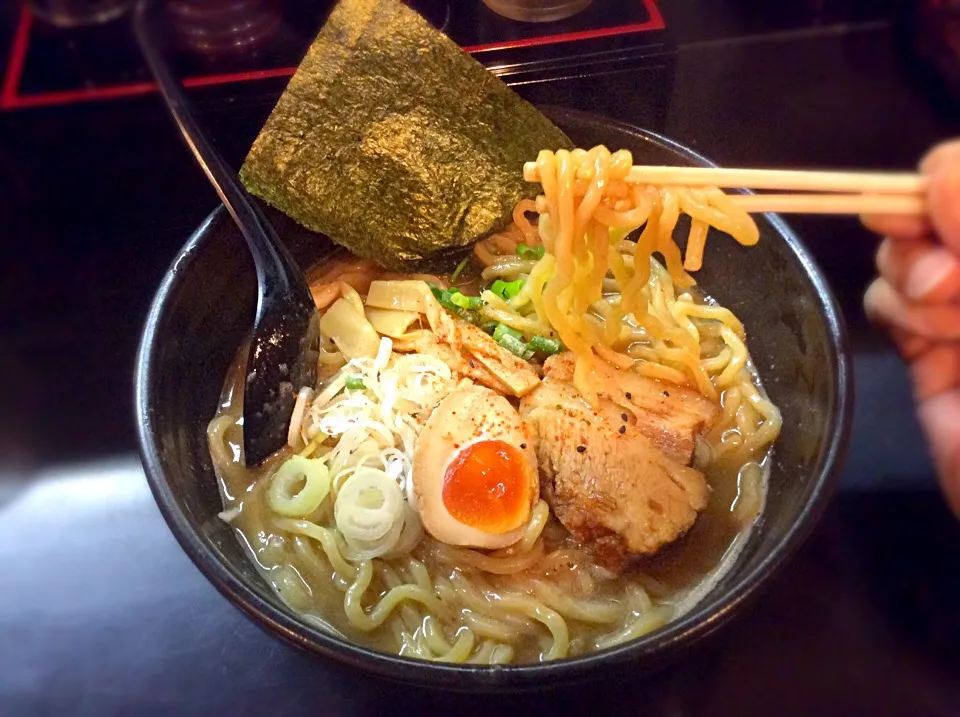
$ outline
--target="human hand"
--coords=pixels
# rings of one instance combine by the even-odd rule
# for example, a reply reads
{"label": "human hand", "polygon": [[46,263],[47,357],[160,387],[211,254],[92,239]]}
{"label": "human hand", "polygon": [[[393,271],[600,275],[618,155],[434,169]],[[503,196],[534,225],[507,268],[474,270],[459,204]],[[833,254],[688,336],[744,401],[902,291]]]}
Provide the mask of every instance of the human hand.
{"label": "human hand", "polygon": [[876,258],[879,276],[866,291],[864,302],[868,317],[888,328],[911,372],[920,423],[925,434],[945,495],[955,514],[960,515],[960,139],[939,145],[929,152],[920,165],[921,172],[929,177],[927,217],[885,216],[865,216],[862,221],[869,228],[886,237],[879,247]]}

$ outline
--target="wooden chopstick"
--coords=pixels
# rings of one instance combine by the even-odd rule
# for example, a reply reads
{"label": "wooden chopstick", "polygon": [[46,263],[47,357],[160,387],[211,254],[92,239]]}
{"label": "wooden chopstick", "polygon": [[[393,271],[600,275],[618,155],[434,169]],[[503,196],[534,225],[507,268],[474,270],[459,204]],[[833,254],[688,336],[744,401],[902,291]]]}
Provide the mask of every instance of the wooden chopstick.
{"label": "wooden chopstick", "polygon": [[[741,188],[795,190],[830,192],[850,192],[876,194],[923,194],[926,190],[927,178],[913,173],[889,173],[748,169],[702,167],[637,166],[631,168],[625,180],[629,183],[693,186],[714,186],[724,188]],[[524,177],[527,181],[539,182],[539,172],[534,162],[527,162],[524,166]],[[581,168],[577,175],[588,176],[590,168]]]}
{"label": "wooden chopstick", "polygon": [[[917,174],[897,173],[847,172],[657,166],[633,166],[625,178],[630,183],[674,186],[792,190],[809,192],[805,194],[785,194],[727,195],[739,206],[749,212],[810,213],[819,214],[924,214],[927,178]],[[534,162],[524,164],[524,179],[533,182],[539,181],[539,173]],[[585,166],[578,169],[578,178],[587,178],[593,168]]]}
{"label": "wooden chopstick", "polygon": [[754,194],[750,195],[732,194],[727,197],[742,209],[750,213],[766,213],[851,214],[920,215],[926,214],[926,203],[922,196],[908,194],[904,195],[890,194],[883,195],[847,194]]}
{"label": "wooden chopstick", "polygon": [[851,192],[867,194],[923,194],[926,190],[927,178],[917,174],[907,173],[877,173],[719,168],[697,167],[633,166],[626,179],[632,183],[659,184],[694,186],[715,186],[723,188],[736,188],[798,190],[820,192]]}

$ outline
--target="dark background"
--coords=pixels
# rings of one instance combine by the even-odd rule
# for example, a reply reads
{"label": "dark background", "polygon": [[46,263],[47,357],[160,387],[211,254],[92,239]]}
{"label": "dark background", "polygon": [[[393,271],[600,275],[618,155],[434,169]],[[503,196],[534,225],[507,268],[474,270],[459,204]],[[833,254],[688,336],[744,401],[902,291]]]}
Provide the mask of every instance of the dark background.
{"label": "dark background", "polygon": [[[491,700],[443,698],[342,673],[267,636],[223,600],[181,553],[154,506],[135,455],[131,384],[134,352],[149,300],[176,251],[217,202],[153,94],[47,103],[37,97],[146,82],[124,19],[104,27],[66,32],[34,22],[16,95],[35,102],[0,110],[0,596],[0,715],[573,713],[589,709],[615,714],[728,715],[960,715],[960,528],[943,505],[914,416],[907,375],[884,337],[867,326],[860,305],[877,241],[850,218],[790,218],[816,255],[843,307],[853,340],[857,388],[854,434],[839,493],[812,539],[747,616],[657,680]],[[929,14],[920,1],[661,0],[666,30],[529,47],[480,51],[475,55],[530,99],[593,110],[662,132],[724,165],[909,170],[930,145],[957,133],[956,14]],[[182,48],[176,62],[186,77],[293,66],[319,27],[326,3],[266,2],[277,25],[260,46],[237,53]],[[191,89],[222,152],[236,167],[285,83],[284,76]],[[471,0],[453,3],[446,30],[465,47],[556,32],[553,28],[500,21]],[[564,32],[648,21],[642,2],[595,0],[595,8],[555,29]],[[21,7],[0,1],[0,53],[9,68]],[[447,3],[423,3],[420,8],[442,23]]]}

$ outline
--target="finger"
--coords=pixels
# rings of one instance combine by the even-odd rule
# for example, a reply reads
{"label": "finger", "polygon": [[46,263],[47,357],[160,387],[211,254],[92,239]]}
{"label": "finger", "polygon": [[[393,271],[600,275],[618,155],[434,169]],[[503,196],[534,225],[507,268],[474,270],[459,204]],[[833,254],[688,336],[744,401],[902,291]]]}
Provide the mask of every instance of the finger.
{"label": "finger", "polygon": [[940,393],[920,403],[918,413],[921,425],[925,433],[944,493],[954,513],[960,518],[960,391],[955,389]]}
{"label": "finger", "polygon": [[[960,216],[960,209],[952,208],[949,196],[953,190],[950,185],[952,180],[944,178],[940,175],[952,175],[960,170],[960,140],[954,140],[937,145],[920,161],[920,171],[930,177],[930,189],[928,193],[928,202],[930,206],[930,216],[896,216],[877,214],[863,215],[861,219],[865,227],[881,235],[905,241],[920,240],[927,236],[934,227],[942,234],[946,230],[941,224],[955,225],[957,223],[944,218]],[[956,237],[956,242],[947,242],[952,249],[960,249],[960,237]]]}
{"label": "finger", "polygon": [[911,301],[927,303],[941,303],[960,298],[960,260],[949,251],[928,241],[908,242],[886,239],[879,247],[876,260],[878,270],[891,286],[902,293]]}
{"label": "finger", "polygon": [[903,241],[886,237],[879,245],[876,256],[876,266],[879,273],[887,282],[897,290],[903,292],[909,273],[909,267],[913,265],[916,256],[921,252],[928,251],[933,247],[932,243],[926,240],[914,241]]}
{"label": "finger", "polygon": [[904,361],[909,363],[936,344],[929,339],[912,334],[903,330],[894,328],[890,332],[893,339]]}
{"label": "finger", "polygon": [[960,384],[960,342],[934,344],[911,360],[911,373],[913,378],[915,395],[919,401],[923,401],[950,390],[955,390]]}
{"label": "finger", "polygon": [[869,319],[921,337],[938,341],[960,341],[960,304],[923,304],[907,302],[885,279],[881,278],[874,281],[867,290],[864,299],[864,307]]}
{"label": "finger", "polygon": [[932,228],[931,222],[927,216],[867,214],[861,216],[861,221],[866,228],[878,234],[903,241],[919,241],[930,235]]}
{"label": "finger", "polygon": [[927,194],[928,209],[932,226],[940,241],[954,253],[960,254],[960,144],[954,144],[936,156],[939,160],[932,163],[933,168],[930,172],[930,182]]}
{"label": "finger", "polygon": [[929,150],[921,160],[919,164],[920,171],[924,173],[929,174],[935,171],[946,163],[956,162],[960,161],[960,139],[953,139],[938,144]]}

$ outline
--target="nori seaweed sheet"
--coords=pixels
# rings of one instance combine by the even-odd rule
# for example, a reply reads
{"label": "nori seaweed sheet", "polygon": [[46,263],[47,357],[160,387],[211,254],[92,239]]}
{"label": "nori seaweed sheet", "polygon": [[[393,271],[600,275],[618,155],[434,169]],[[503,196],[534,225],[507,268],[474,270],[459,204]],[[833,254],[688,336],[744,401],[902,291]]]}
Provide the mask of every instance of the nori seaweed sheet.
{"label": "nori seaweed sheet", "polygon": [[396,0],[341,0],[332,12],[250,150],[239,176],[249,190],[308,228],[324,234],[351,251],[396,271],[435,265],[507,223],[517,201],[536,195],[540,187],[522,180],[522,166],[544,148],[570,148],[573,144],[555,125],[410,8]]}

